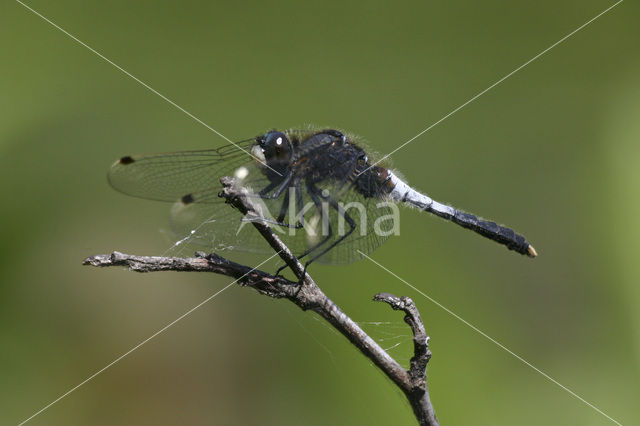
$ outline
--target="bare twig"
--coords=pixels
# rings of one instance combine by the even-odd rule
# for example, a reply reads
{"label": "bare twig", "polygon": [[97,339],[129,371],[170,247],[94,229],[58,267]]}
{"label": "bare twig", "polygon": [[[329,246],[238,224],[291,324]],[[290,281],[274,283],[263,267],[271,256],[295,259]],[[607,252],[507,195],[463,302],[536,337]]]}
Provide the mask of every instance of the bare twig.
{"label": "bare twig", "polygon": [[87,265],[99,267],[124,266],[133,271],[142,273],[164,271],[194,272],[211,272],[232,277],[238,280],[238,285],[252,287],[261,293],[274,298],[292,297],[297,290],[298,283],[290,281],[281,276],[277,276],[230,261],[216,254],[207,254],[197,251],[195,257],[190,258],[144,256],[129,255],[116,251],[110,254],[95,255],[87,258],[83,261],[83,265]]}
{"label": "bare twig", "polygon": [[431,357],[431,353],[428,346],[429,337],[426,333],[423,323],[418,310],[411,298],[405,296],[399,297],[389,293],[380,293],[374,296],[374,301],[382,301],[387,303],[395,310],[402,310],[406,314],[404,320],[411,327],[414,337],[414,355],[410,362],[410,368],[409,372],[411,383],[410,389],[403,389],[409,400],[416,416],[420,424],[424,424],[433,425],[438,424],[435,412],[431,403],[428,390],[426,372],[426,367]]}
{"label": "bare twig", "polygon": [[383,301],[395,309],[406,312],[405,320],[412,329],[414,336],[414,355],[408,372],[369,336],[349,317],[327,297],[308,274],[303,266],[265,222],[259,220],[250,198],[246,196],[246,190],[235,186],[231,178],[222,178],[223,190],[221,194],[230,204],[241,212],[255,218],[252,223],[265,239],[291,269],[299,280],[299,283],[233,262],[215,254],[196,253],[196,257],[187,258],[135,256],[117,252],[107,255],[97,255],[86,258],[82,264],[100,267],[113,266],[125,266],[136,272],[175,271],[188,271],[211,272],[237,278],[239,285],[251,287],[265,295],[276,298],[287,298],[304,310],[312,310],[329,322],[391,379],[407,396],[420,425],[438,425],[434,410],[430,402],[426,379],[426,365],[431,355],[428,346],[428,337],[417,309],[411,299],[404,297],[399,298],[387,293],[382,293],[375,296],[374,300]]}

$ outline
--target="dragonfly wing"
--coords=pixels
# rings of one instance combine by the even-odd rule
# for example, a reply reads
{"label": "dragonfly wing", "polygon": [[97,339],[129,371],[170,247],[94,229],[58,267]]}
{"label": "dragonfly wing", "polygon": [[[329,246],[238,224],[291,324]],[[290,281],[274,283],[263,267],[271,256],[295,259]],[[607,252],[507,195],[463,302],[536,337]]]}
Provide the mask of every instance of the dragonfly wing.
{"label": "dragonfly wing", "polygon": [[[260,235],[241,213],[226,204],[218,195],[221,189],[220,178],[224,176],[236,177],[237,183],[249,189],[254,194],[253,202],[259,207],[260,213],[283,241],[298,256],[313,249],[305,259],[310,259],[339,240],[338,244],[317,260],[324,263],[349,263],[362,258],[358,250],[366,254],[372,251],[384,242],[390,233],[384,230],[394,225],[393,210],[378,198],[368,198],[357,192],[349,182],[324,182],[316,184],[318,191],[312,194],[304,180],[300,179],[275,199],[260,198],[254,195],[270,184],[257,160],[249,155],[256,141],[249,140],[216,149],[131,156],[123,157],[111,167],[108,178],[114,188],[126,194],[142,198],[175,202],[171,212],[171,228],[178,239],[217,250],[230,248],[253,252],[272,252]],[[354,231],[349,233],[350,227],[348,217],[355,225]],[[330,200],[340,204],[339,208],[332,207]],[[278,219],[285,224],[274,224]],[[331,232],[327,239],[327,228]]]}
{"label": "dragonfly wing", "polygon": [[259,253],[270,253],[272,249],[254,228],[252,224],[243,219],[243,215],[240,211],[225,203],[224,199],[217,196],[221,189],[217,188],[189,194],[187,202],[179,201],[174,204],[171,210],[170,228],[178,240],[204,247],[208,249],[218,251],[231,249]]}
{"label": "dragonfly wing", "polygon": [[[367,254],[373,251],[386,241],[398,224],[398,210],[396,204],[390,204],[379,198],[366,197],[355,190],[351,185],[333,182],[318,184],[320,195],[316,197],[316,203],[306,188],[299,191],[291,191],[285,221],[290,225],[295,224],[298,218],[302,217],[302,227],[272,226],[277,234],[295,255],[299,256],[309,250],[313,249],[303,260],[309,260],[345,236],[340,242],[316,260],[321,263],[334,264],[347,264],[364,258],[360,252]],[[269,210],[272,216],[277,216],[279,210],[278,205],[272,205]],[[329,201],[329,197],[337,202],[338,208],[334,208]],[[355,229],[351,232],[348,217],[355,225]],[[279,199],[280,206],[285,200]],[[297,201],[297,197],[301,197],[302,202]],[[321,206],[315,205],[318,200]]]}
{"label": "dragonfly wing", "polygon": [[[394,204],[390,204],[382,199],[374,197],[366,197],[349,185],[345,185],[335,191],[328,190],[333,197],[338,200],[339,209],[330,208],[328,214],[331,227],[334,234],[327,243],[319,248],[320,251],[344,237],[341,241],[317,260],[321,263],[332,264],[347,264],[363,259],[362,253],[367,254],[372,252],[385,242],[399,224],[398,219],[398,207]],[[355,223],[355,229],[349,233],[351,228],[347,216]]]}
{"label": "dragonfly wing", "polygon": [[140,155],[122,157],[112,165],[108,175],[109,184],[117,190],[126,194],[141,198],[164,201],[175,201],[187,194],[207,189],[215,185],[219,185],[219,179],[224,176],[232,176],[238,169],[244,165],[252,166],[256,161],[249,153],[255,141],[249,140],[233,145],[229,145],[216,149]]}

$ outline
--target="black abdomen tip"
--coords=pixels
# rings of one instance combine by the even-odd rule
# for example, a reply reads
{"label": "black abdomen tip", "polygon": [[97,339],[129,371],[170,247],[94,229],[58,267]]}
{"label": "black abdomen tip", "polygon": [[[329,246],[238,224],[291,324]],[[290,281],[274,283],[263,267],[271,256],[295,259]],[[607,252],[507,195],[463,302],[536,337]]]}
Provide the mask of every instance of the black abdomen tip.
{"label": "black abdomen tip", "polygon": [[518,234],[513,230],[509,228],[501,226],[494,222],[483,220],[471,214],[458,211],[456,211],[451,220],[455,223],[461,226],[472,230],[483,236],[493,240],[505,246],[509,249],[530,257],[536,257],[537,253],[533,247],[526,241],[525,237]]}

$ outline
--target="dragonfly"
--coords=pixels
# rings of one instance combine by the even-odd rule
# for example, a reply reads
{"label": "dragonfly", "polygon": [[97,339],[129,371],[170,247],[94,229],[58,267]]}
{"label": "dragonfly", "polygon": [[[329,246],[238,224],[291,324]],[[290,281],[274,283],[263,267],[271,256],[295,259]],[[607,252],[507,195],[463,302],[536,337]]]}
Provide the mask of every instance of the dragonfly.
{"label": "dragonfly", "polygon": [[[269,252],[270,248],[248,222],[262,220],[269,224],[298,258],[307,260],[305,267],[315,261],[332,264],[343,264],[359,260],[376,249],[392,235],[399,233],[399,204],[411,206],[471,230],[522,255],[536,258],[537,252],[527,240],[512,229],[436,201],[407,184],[397,173],[370,159],[360,138],[334,129],[306,129],[272,130],[249,139],[215,149],[123,156],[113,164],[108,174],[108,180],[112,187],[123,193],[140,198],[172,202],[170,226],[176,236],[214,250],[233,249],[254,252]],[[257,207],[252,217],[244,216],[228,206],[220,195],[221,188],[220,179],[228,175],[247,192]]]}

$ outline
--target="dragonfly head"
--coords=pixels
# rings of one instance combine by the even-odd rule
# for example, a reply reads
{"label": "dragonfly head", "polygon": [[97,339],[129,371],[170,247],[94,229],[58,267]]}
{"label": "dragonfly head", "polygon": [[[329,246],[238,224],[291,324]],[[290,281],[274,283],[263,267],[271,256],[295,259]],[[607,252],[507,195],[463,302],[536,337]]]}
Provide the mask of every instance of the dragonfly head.
{"label": "dragonfly head", "polygon": [[293,146],[285,133],[277,131],[271,131],[263,135],[256,138],[256,139],[264,157],[266,164],[270,167],[277,170],[287,168],[293,155]]}

